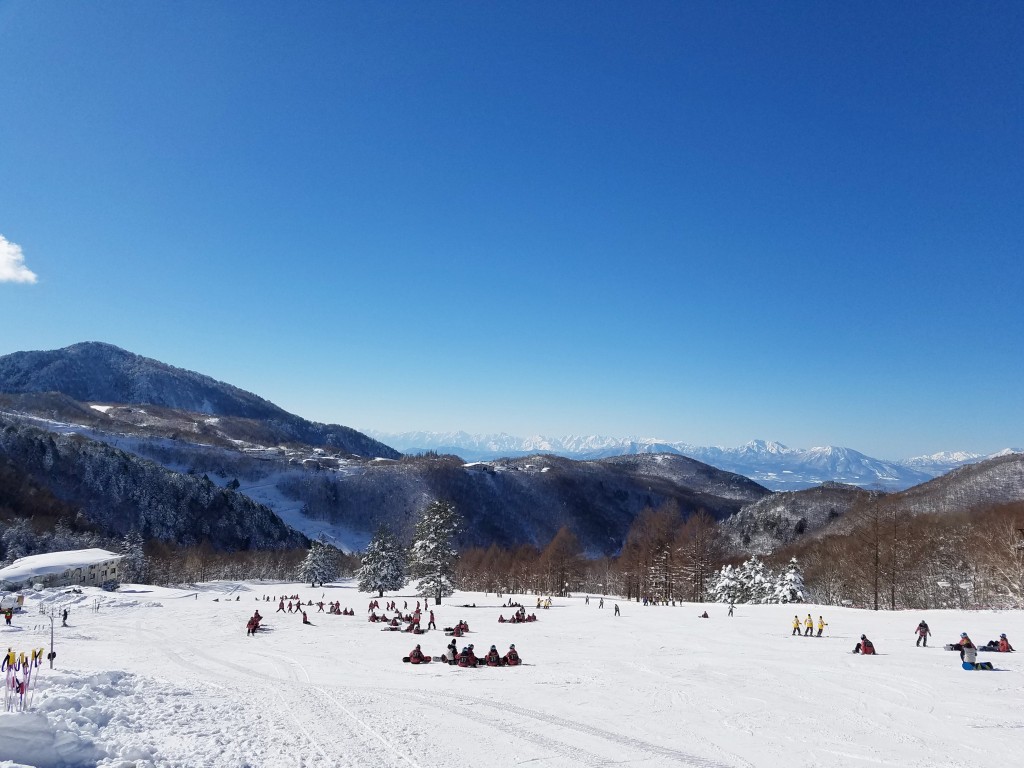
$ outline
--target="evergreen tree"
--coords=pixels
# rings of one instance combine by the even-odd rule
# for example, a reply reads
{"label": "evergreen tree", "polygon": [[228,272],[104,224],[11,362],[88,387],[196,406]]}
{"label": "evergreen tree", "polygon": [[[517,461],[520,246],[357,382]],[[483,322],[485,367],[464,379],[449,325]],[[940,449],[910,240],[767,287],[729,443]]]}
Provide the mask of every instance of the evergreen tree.
{"label": "evergreen tree", "polygon": [[137,531],[132,530],[125,535],[120,546],[120,551],[123,556],[119,566],[120,581],[134,583],[146,583],[149,573],[149,563],[144,551],[144,541],[142,535]]}
{"label": "evergreen tree", "polygon": [[774,595],[774,577],[758,557],[754,556],[742,564],[737,575],[744,598],[740,602],[757,604],[772,603]]}
{"label": "evergreen tree", "polygon": [[391,531],[382,525],[369,543],[361,562],[361,566],[356,574],[359,589],[364,592],[378,592],[379,597],[383,597],[384,591],[401,589],[407,584],[406,567],[406,554]]}
{"label": "evergreen tree", "polygon": [[786,569],[780,576],[776,583],[772,602],[779,603],[796,603],[805,601],[806,588],[804,584],[803,575],[797,559],[792,557]]}
{"label": "evergreen tree", "polygon": [[434,501],[424,511],[416,527],[414,541],[410,553],[411,564],[410,571],[413,578],[419,581],[419,588],[422,594],[435,597],[436,604],[440,604],[442,597],[450,595],[454,590],[458,554],[452,542],[459,529],[461,521],[455,508],[450,502]]}
{"label": "evergreen tree", "polygon": [[326,581],[332,580],[338,575],[338,549],[327,543],[322,534],[320,539],[313,542],[309,552],[299,567],[299,575],[300,579],[311,582],[311,586],[315,587],[318,581],[321,585]]}
{"label": "evergreen tree", "polygon": [[712,601],[722,603],[739,603],[746,602],[746,593],[740,582],[737,569],[731,565],[724,565],[716,575],[712,577],[708,592]]}

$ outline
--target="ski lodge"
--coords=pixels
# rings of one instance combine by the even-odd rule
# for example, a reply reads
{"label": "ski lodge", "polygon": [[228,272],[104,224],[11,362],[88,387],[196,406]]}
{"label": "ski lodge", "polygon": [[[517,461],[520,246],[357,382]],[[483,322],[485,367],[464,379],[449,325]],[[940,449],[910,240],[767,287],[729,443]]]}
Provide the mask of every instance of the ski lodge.
{"label": "ski lodge", "polygon": [[10,565],[0,569],[0,586],[7,589],[19,589],[40,585],[44,587],[83,586],[99,586],[108,581],[118,579],[117,568],[123,555],[96,548],[48,553],[28,556],[15,561]]}

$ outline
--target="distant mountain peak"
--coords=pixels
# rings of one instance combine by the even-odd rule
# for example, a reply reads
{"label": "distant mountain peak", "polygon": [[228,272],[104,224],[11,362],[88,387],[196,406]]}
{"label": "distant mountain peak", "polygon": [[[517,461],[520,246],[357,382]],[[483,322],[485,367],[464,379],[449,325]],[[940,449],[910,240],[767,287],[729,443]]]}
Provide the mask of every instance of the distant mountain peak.
{"label": "distant mountain peak", "polygon": [[520,456],[536,453],[552,453],[576,459],[597,459],[621,455],[659,453],[683,455],[727,471],[746,476],[773,490],[797,490],[831,482],[863,487],[875,487],[897,490],[921,483],[981,457],[963,452],[951,452],[933,457],[927,461],[889,461],[873,458],[849,447],[819,446],[808,449],[793,449],[780,442],[757,438],[735,448],[698,446],[682,442],[640,437],[616,438],[598,435],[554,437],[538,436],[518,438],[508,434],[473,435],[462,432],[435,433],[423,432],[393,434],[367,430],[368,434],[406,453],[436,450],[456,454],[471,461]]}

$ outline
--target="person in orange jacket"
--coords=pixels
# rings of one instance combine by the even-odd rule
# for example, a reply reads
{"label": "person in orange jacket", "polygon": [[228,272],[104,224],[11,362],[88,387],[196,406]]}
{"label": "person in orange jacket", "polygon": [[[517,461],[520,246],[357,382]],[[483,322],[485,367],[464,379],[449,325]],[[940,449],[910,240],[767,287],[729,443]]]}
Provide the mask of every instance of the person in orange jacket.
{"label": "person in orange jacket", "polygon": [[1005,633],[1001,633],[998,643],[998,652],[1014,652],[1014,648],[1011,646]]}

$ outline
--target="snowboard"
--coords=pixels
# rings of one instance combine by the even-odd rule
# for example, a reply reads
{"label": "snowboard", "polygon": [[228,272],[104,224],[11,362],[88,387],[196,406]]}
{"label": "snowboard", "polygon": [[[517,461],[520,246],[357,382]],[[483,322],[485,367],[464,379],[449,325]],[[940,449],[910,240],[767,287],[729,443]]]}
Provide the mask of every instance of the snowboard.
{"label": "snowboard", "polygon": [[966,661],[962,663],[963,670],[994,670],[994,665],[990,662],[981,662],[971,663]]}
{"label": "snowboard", "polygon": [[[418,664],[424,664],[432,662],[433,657],[428,656],[424,656],[422,660]],[[409,656],[407,656],[402,658],[403,663],[412,663]]]}

